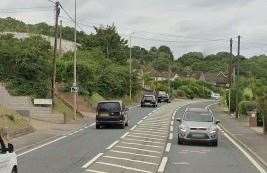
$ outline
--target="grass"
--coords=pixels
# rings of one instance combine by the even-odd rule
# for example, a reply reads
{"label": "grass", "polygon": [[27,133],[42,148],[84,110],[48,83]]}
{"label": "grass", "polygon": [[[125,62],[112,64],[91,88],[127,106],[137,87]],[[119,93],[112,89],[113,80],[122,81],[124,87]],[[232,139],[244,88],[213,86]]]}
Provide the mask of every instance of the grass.
{"label": "grass", "polygon": [[29,121],[26,120],[26,119],[16,112],[8,109],[4,107],[0,106],[0,129],[4,129],[3,128],[10,130],[8,131],[16,131],[22,129],[30,128],[31,127]]}

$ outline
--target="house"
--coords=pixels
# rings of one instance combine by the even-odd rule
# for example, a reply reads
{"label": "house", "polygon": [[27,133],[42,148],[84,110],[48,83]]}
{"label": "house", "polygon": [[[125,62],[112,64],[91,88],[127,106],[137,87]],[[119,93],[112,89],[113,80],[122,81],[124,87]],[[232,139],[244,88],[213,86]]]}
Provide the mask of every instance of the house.
{"label": "house", "polygon": [[229,79],[228,75],[227,75],[222,72],[217,73],[207,72],[200,72],[197,78],[197,80],[204,81],[211,84],[215,86],[222,87],[228,87],[229,83]]}

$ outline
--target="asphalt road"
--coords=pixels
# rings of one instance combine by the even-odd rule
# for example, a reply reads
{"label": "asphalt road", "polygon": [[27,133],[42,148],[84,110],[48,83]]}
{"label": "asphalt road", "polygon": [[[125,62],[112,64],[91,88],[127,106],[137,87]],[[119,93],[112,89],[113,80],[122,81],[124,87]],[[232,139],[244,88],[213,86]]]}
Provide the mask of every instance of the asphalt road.
{"label": "asphalt road", "polygon": [[200,144],[182,145],[177,145],[177,123],[174,121],[175,117],[181,116],[186,107],[205,107],[214,101],[207,101],[195,102],[182,100],[160,106],[160,108],[145,108],[135,107],[129,111],[130,124],[126,129],[117,129],[111,128],[96,130],[94,124],[90,124],[72,133],[70,133],[43,145],[19,153],[18,165],[20,173],[118,173],[152,173],[156,172],[175,173],[223,173],[227,172],[232,173],[259,173],[258,169],[248,159],[226,136],[221,129],[218,148]]}
{"label": "asphalt road", "polygon": [[[224,133],[221,129],[220,134],[218,147],[213,147],[203,144],[180,145],[177,144],[177,139],[178,123],[175,123],[174,130],[175,134],[173,140],[168,141],[172,144],[171,147],[170,152],[168,152],[166,156],[168,160],[165,170],[166,173],[215,173],[223,173],[227,172],[232,173],[257,173],[259,172],[255,166],[247,159],[243,153],[241,153],[225,135],[222,134]],[[213,102],[207,102],[201,103],[192,104],[186,107],[204,107]],[[177,112],[176,117],[181,117],[185,109],[184,107]],[[215,118],[216,116],[216,112],[214,112]]]}
{"label": "asphalt road", "polygon": [[128,114],[129,116],[129,127],[124,129],[108,128],[104,129],[96,130],[94,125],[90,123],[82,129],[56,139],[48,143],[44,144],[46,146],[35,146],[38,147],[25,151],[21,151],[18,153],[18,161],[19,173],[72,173],[81,172],[84,170],[80,167],[99,153],[104,151],[109,145],[115,141],[127,131],[135,125],[138,121],[151,112],[156,109],[147,107],[145,108],[135,107],[130,109]]}

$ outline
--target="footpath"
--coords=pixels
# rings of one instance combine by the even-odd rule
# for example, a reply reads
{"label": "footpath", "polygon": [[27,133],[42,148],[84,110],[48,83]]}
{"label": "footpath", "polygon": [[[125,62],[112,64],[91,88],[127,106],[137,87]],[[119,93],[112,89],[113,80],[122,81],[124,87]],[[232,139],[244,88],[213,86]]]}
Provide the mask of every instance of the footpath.
{"label": "footpath", "polygon": [[224,128],[225,132],[230,133],[231,136],[245,148],[253,155],[255,156],[257,160],[267,168],[267,135],[265,135],[261,132],[258,130],[253,129],[249,127],[248,121],[244,120],[235,119],[235,118],[230,116],[225,112],[223,107],[219,105],[214,105],[216,106],[212,106],[212,110],[217,113],[216,114],[217,118],[221,121],[221,124]]}

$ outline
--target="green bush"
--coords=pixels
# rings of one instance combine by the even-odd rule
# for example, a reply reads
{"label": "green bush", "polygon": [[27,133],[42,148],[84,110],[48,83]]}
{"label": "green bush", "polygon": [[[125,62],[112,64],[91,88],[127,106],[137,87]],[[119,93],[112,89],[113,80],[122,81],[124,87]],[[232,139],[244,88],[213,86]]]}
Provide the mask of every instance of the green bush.
{"label": "green bush", "polygon": [[257,103],[253,101],[241,101],[239,104],[239,106],[240,114],[244,115],[248,115],[247,114],[248,111],[252,111],[257,109]]}

